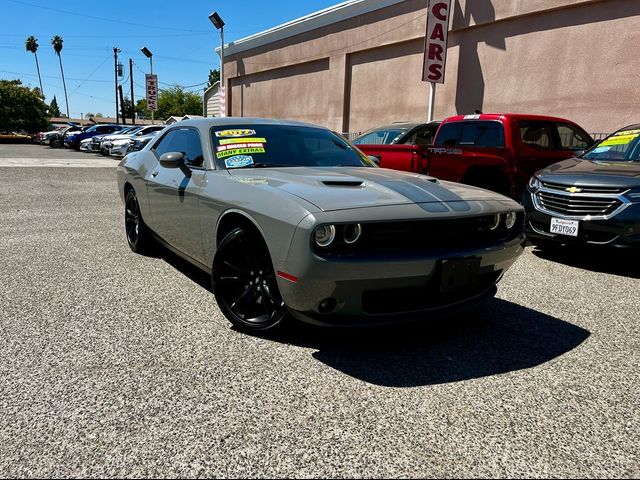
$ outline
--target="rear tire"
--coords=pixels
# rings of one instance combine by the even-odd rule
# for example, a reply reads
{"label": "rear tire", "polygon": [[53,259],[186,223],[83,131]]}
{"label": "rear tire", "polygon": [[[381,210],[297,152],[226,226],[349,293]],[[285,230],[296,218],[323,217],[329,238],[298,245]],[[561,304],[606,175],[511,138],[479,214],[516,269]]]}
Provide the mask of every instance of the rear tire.
{"label": "rear tire", "polygon": [[238,329],[249,332],[271,331],[282,328],[289,318],[287,309],[279,291],[273,266],[266,244],[258,234],[244,227],[237,227],[225,236],[218,247],[213,264],[212,287],[218,306],[227,319]]}

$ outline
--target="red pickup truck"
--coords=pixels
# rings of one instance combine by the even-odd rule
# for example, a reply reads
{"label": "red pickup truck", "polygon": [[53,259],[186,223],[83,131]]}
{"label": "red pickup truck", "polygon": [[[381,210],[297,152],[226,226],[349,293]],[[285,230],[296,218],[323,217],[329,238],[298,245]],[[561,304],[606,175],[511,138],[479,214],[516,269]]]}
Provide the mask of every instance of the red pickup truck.
{"label": "red pickup truck", "polygon": [[537,171],[561,160],[572,157],[591,146],[594,142],[590,135],[575,123],[565,119],[545,116],[518,114],[476,114],[450,117],[444,120],[438,129],[432,145],[368,145],[360,143],[356,145],[366,154],[378,158],[380,167],[423,173],[440,179],[469,184],[492,190],[516,198],[520,197],[530,177]]}

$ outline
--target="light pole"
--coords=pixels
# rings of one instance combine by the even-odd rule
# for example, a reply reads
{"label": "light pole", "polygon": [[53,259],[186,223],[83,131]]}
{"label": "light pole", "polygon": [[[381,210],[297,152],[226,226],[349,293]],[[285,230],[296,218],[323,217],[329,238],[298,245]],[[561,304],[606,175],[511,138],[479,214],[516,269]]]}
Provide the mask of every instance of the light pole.
{"label": "light pole", "polygon": [[220,73],[220,103],[221,107],[220,116],[222,117],[226,116],[226,97],[225,92],[224,69],[224,28],[225,23],[218,14],[217,12],[214,12],[209,15],[209,19],[216,29],[220,30],[221,36],[221,50]]}
{"label": "light pole", "polygon": [[[151,51],[145,46],[140,49],[143,54],[150,60],[150,74],[153,75],[153,70],[152,57],[153,55]],[[152,124],[154,124],[154,110],[151,110],[152,120]]]}

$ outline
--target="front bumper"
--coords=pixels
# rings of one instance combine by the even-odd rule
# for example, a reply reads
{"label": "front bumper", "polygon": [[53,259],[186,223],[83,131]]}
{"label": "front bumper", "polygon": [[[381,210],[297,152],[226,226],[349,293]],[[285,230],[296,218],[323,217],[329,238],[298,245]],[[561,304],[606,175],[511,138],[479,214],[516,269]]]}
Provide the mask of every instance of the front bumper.
{"label": "front bumper", "polygon": [[129,145],[128,143],[126,144],[118,144],[112,145],[109,149],[109,155],[119,157],[124,157],[127,153],[129,149]]}
{"label": "front bumper", "polygon": [[[549,233],[551,220],[555,216],[538,210],[534,205],[531,192],[527,190],[523,195],[522,200],[527,216],[525,224],[526,235],[534,242],[539,241],[570,245],[584,245],[603,246],[621,248],[631,248],[640,247],[640,203],[633,203],[611,218],[594,220],[579,220],[578,236],[574,237]],[[557,218],[562,218],[558,214]]]}
{"label": "front bumper", "polygon": [[[524,233],[506,242],[482,248],[455,250],[440,249],[413,256],[398,255],[393,257],[336,260],[323,258],[314,254],[301,255],[304,250],[308,253],[308,242],[300,242],[300,252],[296,252],[295,237],[290,256],[297,278],[295,282],[278,276],[278,284],[282,297],[292,315],[299,320],[320,325],[368,325],[437,317],[468,309],[494,296],[497,282],[523,252],[525,241]],[[480,267],[475,283],[450,291],[442,288],[441,283],[444,260],[472,258],[479,260]],[[335,306],[327,312],[320,304],[328,298]]]}

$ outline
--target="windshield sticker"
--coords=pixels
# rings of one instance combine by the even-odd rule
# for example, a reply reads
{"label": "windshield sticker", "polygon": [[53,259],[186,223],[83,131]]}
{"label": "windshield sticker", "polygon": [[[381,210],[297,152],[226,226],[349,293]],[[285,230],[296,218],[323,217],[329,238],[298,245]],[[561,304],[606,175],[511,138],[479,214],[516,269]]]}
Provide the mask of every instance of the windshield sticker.
{"label": "windshield sticker", "polygon": [[615,133],[614,136],[623,136],[627,135],[640,134],[640,129],[635,129],[637,130],[632,130],[620,131]]}
{"label": "windshield sticker", "polygon": [[600,147],[601,146],[626,145],[632,141],[640,135],[640,133],[632,134],[617,136],[612,136],[600,143]]}
{"label": "windshield sticker", "polygon": [[264,144],[262,143],[240,143],[236,144],[218,146],[216,149],[217,152],[221,152],[230,150],[234,149],[245,148],[264,148]]}
{"label": "windshield sticker", "polygon": [[478,114],[473,114],[469,115],[464,115],[463,119],[466,120],[476,119],[480,119],[480,115]]}
{"label": "windshield sticker", "polygon": [[597,154],[606,152],[612,149],[611,148],[607,146],[601,147],[600,146],[596,148],[590,153],[594,153]]}
{"label": "windshield sticker", "polygon": [[259,153],[265,153],[265,149],[262,147],[258,147],[256,148],[235,148],[224,151],[220,151],[216,153],[216,158],[224,158],[237,155],[245,155]]}
{"label": "windshield sticker", "polygon": [[236,168],[245,167],[253,164],[254,162],[252,156],[242,155],[238,155],[225,159],[225,166],[228,168]]}
{"label": "windshield sticker", "polygon": [[239,137],[255,135],[256,134],[255,130],[247,129],[228,129],[230,130],[215,131],[215,137]]}
{"label": "windshield sticker", "polygon": [[221,145],[226,145],[240,143],[265,143],[268,141],[264,138],[258,138],[254,137],[252,138],[248,138],[244,137],[246,138],[239,138],[223,139],[219,141],[220,146]]}

